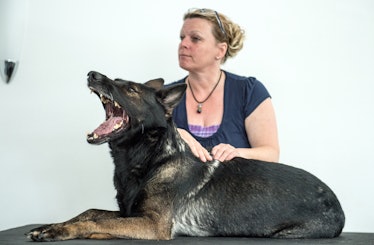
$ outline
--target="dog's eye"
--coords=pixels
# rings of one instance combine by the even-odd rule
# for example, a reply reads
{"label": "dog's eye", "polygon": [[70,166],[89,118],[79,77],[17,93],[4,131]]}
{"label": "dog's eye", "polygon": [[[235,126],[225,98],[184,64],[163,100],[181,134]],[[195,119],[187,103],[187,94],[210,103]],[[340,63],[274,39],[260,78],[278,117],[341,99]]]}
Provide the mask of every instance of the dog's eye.
{"label": "dog's eye", "polygon": [[130,86],[127,88],[128,92],[132,93],[136,93],[139,91],[135,90],[137,89],[131,86]]}

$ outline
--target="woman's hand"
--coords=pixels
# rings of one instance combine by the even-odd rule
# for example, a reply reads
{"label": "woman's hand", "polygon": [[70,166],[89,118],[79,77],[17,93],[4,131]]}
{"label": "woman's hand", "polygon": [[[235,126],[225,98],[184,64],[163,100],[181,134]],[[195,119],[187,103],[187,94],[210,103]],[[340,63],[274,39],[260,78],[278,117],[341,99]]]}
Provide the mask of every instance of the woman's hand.
{"label": "woman's hand", "polygon": [[193,154],[197,157],[203,162],[212,161],[213,159],[218,160],[221,162],[228,161],[235,157],[236,157],[240,156],[239,151],[238,149],[228,144],[224,144],[222,143],[212,148],[211,154],[188,132],[186,130],[178,128],[177,130],[182,138],[187,144],[190,148]]}
{"label": "woman's hand", "polygon": [[238,149],[229,144],[225,144],[221,143],[222,144],[217,145],[212,149],[211,153],[214,159],[218,160],[221,162],[228,161],[234,158],[235,157],[240,157],[240,154]]}
{"label": "woman's hand", "polygon": [[178,128],[177,130],[182,138],[187,144],[190,148],[193,154],[197,157],[202,161],[204,162],[213,160],[212,156],[209,153],[192,135],[185,130],[183,129]]}

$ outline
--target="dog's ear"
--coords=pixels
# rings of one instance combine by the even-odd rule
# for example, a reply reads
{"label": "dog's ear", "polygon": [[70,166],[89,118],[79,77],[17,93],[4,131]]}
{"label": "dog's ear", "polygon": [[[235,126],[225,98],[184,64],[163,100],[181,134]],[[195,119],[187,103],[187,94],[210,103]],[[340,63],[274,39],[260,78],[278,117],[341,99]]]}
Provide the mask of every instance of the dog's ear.
{"label": "dog's ear", "polygon": [[183,84],[174,85],[169,87],[164,88],[157,92],[157,95],[160,101],[164,106],[166,110],[166,115],[164,115],[168,118],[171,117],[172,112],[173,110],[178,104],[182,98],[186,90],[187,86],[184,82]]}
{"label": "dog's ear", "polygon": [[154,79],[149,81],[145,83],[144,84],[155,89],[157,91],[159,91],[162,87],[163,89],[164,80],[161,78],[157,78],[159,79]]}

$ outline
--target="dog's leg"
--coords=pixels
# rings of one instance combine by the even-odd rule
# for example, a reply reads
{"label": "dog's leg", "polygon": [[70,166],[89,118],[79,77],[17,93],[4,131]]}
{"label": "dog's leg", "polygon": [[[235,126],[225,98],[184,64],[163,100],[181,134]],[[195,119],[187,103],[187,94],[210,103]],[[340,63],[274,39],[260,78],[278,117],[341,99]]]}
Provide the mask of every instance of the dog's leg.
{"label": "dog's leg", "polygon": [[90,209],[69,220],[64,223],[74,223],[80,221],[98,220],[103,219],[108,219],[120,217],[120,215],[119,211],[111,211],[96,209]]}
{"label": "dog's leg", "polygon": [[[73,223],[80,222],[96,220],[107,219],[113,219],[119,217],[120,217],[120,213],[117,211],[110,211],[94,209],[90,209],[75,217],[65,222],[61,223],[52,224],[46,225],[36,228],[32,230],[28,233],[26,235],[31,239],[35,241],[40,241],[44,239],[48,239],[48,232],[53,229],[53,231],[54,229],[56,234],[61,233],[63,233],[63,227]],[[61,239],[55,238],[59,241]],[[58,234],[57,237],[59,236]],[[50,239],[53,240],[55,239]]]}
{"label": "dog's leg", "polygon": [[[76,239],[76,238],[85,239],[102,239],[125,238],[157,240],[167,240],[171,239],[171,223],[166,221],[156,220],[149,217],[134,217],[122,218],[114,215],[116,214],[109,211],[110,218],[105,218],[108,211],[102,211],[105,213],[90,210],[64,223],[54,224],[40,227],[33,230],[27,236],[34,241],[52,241]],[[98,213],[100,218],[95,220],[93,213]]]}

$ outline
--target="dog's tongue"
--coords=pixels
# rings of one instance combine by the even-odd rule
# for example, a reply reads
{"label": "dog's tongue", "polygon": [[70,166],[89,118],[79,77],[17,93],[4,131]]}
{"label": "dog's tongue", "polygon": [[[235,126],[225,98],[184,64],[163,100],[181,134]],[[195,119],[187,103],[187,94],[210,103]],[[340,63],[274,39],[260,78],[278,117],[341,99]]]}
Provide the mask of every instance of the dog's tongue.
{"label": "dog's tongue", "polygon": [[111,132],[115,130],[117,124],[121,124],[123,121],[122,117],[110,117],[109,119],[104,122],[96,129],[95,129],[93,133],[99,135],[99,136],[104,135],[110,134]]}

